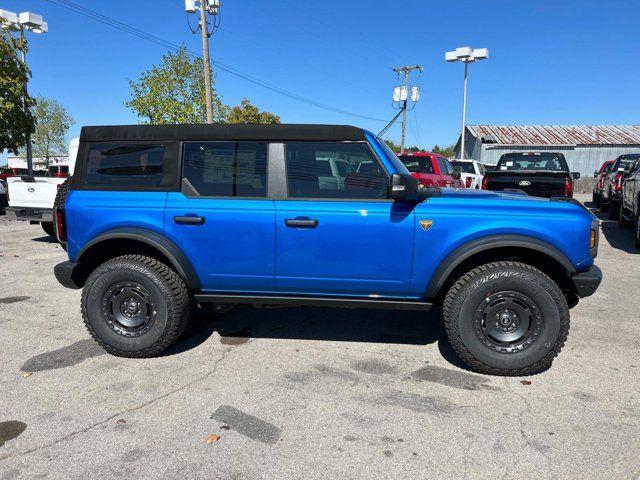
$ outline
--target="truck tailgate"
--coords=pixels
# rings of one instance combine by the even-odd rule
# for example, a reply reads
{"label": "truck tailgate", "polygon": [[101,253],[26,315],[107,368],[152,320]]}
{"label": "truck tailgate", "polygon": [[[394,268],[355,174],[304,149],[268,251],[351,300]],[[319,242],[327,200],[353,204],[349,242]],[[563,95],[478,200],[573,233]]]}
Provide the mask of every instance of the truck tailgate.
{"label": "truck tailgate", "polygon": [[53,178],[36,178],[35,182],[25,182],[19,177],[10,177],[8,180],[9,202],[9,206],[14,207],[24,207],[40,209],[47,208],[52,209],[58,186],[65,179]]}
{"label": "truck tailgate", "polygon": [[508,189],[514,189],[521,190],[529,195],[543,197],[564,196],[565,192],[565,181],[569,174],[565,172],[543,171],[489,171],[485,176],[488,189],[496,191]]}

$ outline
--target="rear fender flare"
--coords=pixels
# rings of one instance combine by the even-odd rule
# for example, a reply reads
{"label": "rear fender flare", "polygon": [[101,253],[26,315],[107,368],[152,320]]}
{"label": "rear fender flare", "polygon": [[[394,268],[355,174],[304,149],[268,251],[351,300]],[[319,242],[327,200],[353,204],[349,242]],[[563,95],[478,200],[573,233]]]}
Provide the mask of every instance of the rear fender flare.
{"label": "rear fender flare", "polygon": [[145,244],[159,251],[170,261],[171,265],[183,279],[190,289],[200,289],[201,285],[200,281],[188,258],[185,255],[175,244],[160,234],[152,231],[140,228],[118,228],[103,233],[95,237],[84,246],[78,253],[76,257],[79,263],[82,261],[82,256],[90,249],[100,243],[111,240],[118,239],[127,239],[137,241]]}

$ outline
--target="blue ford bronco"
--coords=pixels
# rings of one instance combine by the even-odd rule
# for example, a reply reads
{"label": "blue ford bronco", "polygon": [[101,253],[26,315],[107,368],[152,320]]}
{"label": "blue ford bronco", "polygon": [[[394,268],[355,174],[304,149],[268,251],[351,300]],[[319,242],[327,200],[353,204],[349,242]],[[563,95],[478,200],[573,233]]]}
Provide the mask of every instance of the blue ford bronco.
{"label": "blue ford bronco", "polygon": [[142,125],[83,127],[74,177],[60,190],[55,206],[56,234],[68,252],[69,260],[54,267],[56,278],[65,287],[82,289],[81,312],[90,334],[109,353],[130,358],[158,355],[176,341],[186,327],[192,305],[212,304],[221,313],[237,305],[299,305],[427,311],[441,305],[445,330],[455,351],[474,371],[502,375],[530,375],[548,368],[568,338],[570,309],[598,288],[602,274],[595,264],[600,226],[593,215],[573,199],[537,198],[518,193],[422,187],[384,142],[368,131],[349,126],[309,125]]}

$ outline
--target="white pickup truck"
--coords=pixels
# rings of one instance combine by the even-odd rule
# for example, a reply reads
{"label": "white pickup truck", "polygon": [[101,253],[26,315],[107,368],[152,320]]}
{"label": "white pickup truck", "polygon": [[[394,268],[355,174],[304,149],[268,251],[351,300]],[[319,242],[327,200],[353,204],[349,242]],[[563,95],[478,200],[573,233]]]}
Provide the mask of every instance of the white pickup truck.
{"label": "white pickup truck", "polygon": [[[7,216],[16,220],[29,221],[33,224],[40,223],[45,233],[51,236],[55,236],[53,221],[53,205],[58,189],[66,179],[55,177],[37,177],[21,176],[7,178],[9,205],[6,209]],[[69,146],[69,176],[73,174],[79,142],[79,138],[73,138]]]}

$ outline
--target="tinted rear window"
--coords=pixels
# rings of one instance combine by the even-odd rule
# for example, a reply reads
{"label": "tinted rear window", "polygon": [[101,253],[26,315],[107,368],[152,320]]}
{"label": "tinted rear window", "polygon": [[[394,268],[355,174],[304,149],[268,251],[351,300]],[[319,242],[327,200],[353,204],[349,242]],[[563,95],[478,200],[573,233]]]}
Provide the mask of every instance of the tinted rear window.
{"label": "tinted rear window", "polygon": [[399,155],[398,157],[407,168],[409,172],[418,173],[428,173],[433,174],[434,170],[432,161],[431,157],[423,156],[419,156]]}
{"label": "tinted rear window", "polygon": [[450,163],[453,165],[454,169],[462,173],[475,174],[474,165],[470,162],[455,162],[455,161]]}
{"label": "tinted rear window", "polygon": [[506,154],[501,157],[497,165],[496,169],[501,171],[508,170],[548,171],[569,171],[563,156],[556,154]]}
{"label": "tinted rear window", "polygon": [[163,164],[165,147],[160,144],[108,143],[98,143],[90,146],[84,167],[84,175],[83,184],[91,186],[132,187],[140,188],[149,187],[160,187],[163,182]]}
{"label": "tinted rear window", "polygon": [[640,154],[636,155],[624,155],[618,158],[614,167],[616,171],[621,168],[626,169],[631,169],[635,163],[640,157]]}

